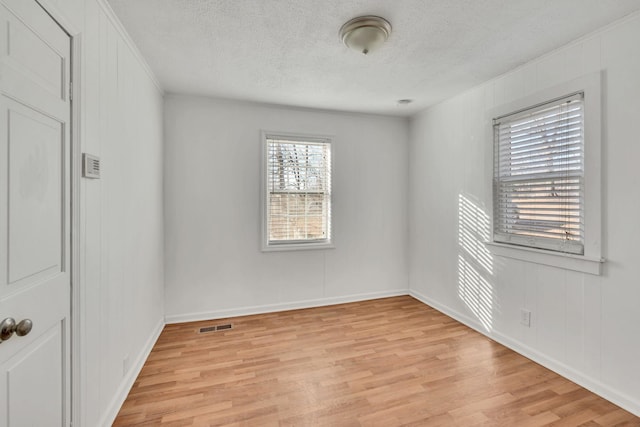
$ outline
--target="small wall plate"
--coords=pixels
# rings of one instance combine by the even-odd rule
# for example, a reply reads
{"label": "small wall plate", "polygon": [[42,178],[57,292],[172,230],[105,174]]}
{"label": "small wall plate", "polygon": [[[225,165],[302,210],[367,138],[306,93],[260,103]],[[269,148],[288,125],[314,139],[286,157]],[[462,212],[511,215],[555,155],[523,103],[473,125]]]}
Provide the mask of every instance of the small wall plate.
{"label": "small wall plate", "polygon": [[83,177],[93,179],[100,179],[100,161],[99,157],[95,156],[85,153],[83,153],[83,169],[82,167],[83,173]]}

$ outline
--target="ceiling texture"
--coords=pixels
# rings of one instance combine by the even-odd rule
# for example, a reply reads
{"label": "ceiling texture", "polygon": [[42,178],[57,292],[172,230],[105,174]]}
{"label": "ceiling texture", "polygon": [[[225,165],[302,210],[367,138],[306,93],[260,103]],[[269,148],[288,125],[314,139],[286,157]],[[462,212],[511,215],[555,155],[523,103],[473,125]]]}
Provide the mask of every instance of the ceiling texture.
{"label": "ceiling texture", "polygon": [[[594,30],[640,9],[640,0],[186,0],[109,0],[110,4],[167,92],[217,97],[301,107],[407,116],[497,76]],[[379,15],[390,21],[393,30],[389,39],[380,49],[366,56],[350,50],[339,41],[338,30],[349,19],[362,15]],[[413,99],[410,105],[397,105],[399,99]]]}

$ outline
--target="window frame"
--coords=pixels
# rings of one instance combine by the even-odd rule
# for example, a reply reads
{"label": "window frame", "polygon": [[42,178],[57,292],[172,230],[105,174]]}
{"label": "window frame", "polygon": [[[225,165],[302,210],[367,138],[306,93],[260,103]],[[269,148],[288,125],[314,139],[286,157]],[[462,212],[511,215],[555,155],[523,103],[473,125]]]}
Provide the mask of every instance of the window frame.
{"label": "window frame", "polygon": [[[328,135],[293,133],[276,131],[278,132],[262,130],[260,139],[261,149],[261,219],[261,249],[263,252],[278,251],[290,251],[334,248],[332,227],[333,207],[332,198],[333,164],[334,160],[333,149],[333,137]],[[329,153],[329,189],[328,200],[329,204],[327,212],[327,238],[319,240],[291,240],[275,243],[270,241],[269,236],[269,190],[268,186],[269,182],[268,171],[268,139],[277,139],[290,140],[293,142],[307,142],[316,144],[319,143],[327,144]]]}
{"label": "window frame", "polygon": [[584,228],[583,255],[494,241],[495,231],[494,223],[495,213],[491,208],[491,241],[487,243],[493,253],[500,256],[598,275],[601,274],[601,266],[604,261],[602,257],[601,208],[601,171],[602,109],[601,84],[602,76],[599,72],[580,77],[540,91],[536,93],[492,109],[488,113],[488,133],[487,138],[492,148],[487,156],[489,192],[493,206],[495,199],[493,180],[495,171],[494,132],[494,119],[528,109],[581,92],[584,96],[584,156],[583,160],[584,170]]}

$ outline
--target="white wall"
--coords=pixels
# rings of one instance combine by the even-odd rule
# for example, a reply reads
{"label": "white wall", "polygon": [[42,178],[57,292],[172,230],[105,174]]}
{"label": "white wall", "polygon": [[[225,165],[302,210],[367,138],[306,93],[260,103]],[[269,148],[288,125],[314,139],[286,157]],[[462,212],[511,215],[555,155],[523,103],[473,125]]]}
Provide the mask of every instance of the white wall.
{"label": "white wall", "polygon": [[[406,119],[297,109],[185,96],[166,96],[165,101],[165,254],[166,312],[168,322],[212,318],[406,293],[408,289],[407,264],[407,153],[408,127]],[[260,252],[260,202],[261,130],[310,134],[333,135],[333,234],[336,249],[277,252]]]}
{"label": "white wall", "polygon": [[73,285],[79,292],[79,303],[73,315],[80,318],[80,369],[74,373],[80,380],[74,394],[80,406],[73,424],[81,426],[110,425],[163,323],[163,284],[162,93],[140,59],[102,0],[41,0],[72,33],[79,47],[80,75],[76,75],[80,90],[73,99],[80,114],[80,133],[75,140],[82,151],[100,156],[102,163],[101,180],[80,180],[80,245],[79,252],[80,276],[75,278]]}
{"label": "white wall", "polygon": [[[410,122],[410,287],[413,295],[522,352],[640,415],[640,323],[637,317],[640,294],[640,263],[637,243],[640,239],[640,229],[635,222],[640,216],[640,177],[636,164],[640,154],[640,57],[637,46],[640,35],[640,15],[636,15],[419,114]],[[469,219],[467,226],[480,240],[488,231],[484,215],[491,215],[491,163],[484,160],[491,157],[492,141],[487,139],[487,110],[579,76],[604,69],[603,100],[603,249],[607,260],[601,277],[495,256],[491,257],[491,268],[485,269],[459,247],[459,220]],[[528,328],[519,324],[520,307],[532,310],[532,326]]]}
{"label": "white wall", "polygon": [[[80,150],[99,155],[103,161],[103,179],[96,181],[82,180],[80,191],[80,278],[73,283],[80,288],[80,387],[74,391],[81,402],[79,426],[105,425],[111,422],[162,324],[165,303],[168,320],[174,321],[320,304],[407,292],[408,281],[414,295],[576,380],[640,415],[639,325],[634,316],[640,299],[639,270],[634,242],[640,238],[640,229],[629,222],[640,215],[639,176],[632,166],[640,151],[636,140],[640,130],[640,59],[634,42],[640,38],[640,18],[635,18],[562,49],[416,116],[410,124],[396,118],[312,111],[191,97],[168,96],[165,103],[165,279],[163,275],[162,96],[101,0],[40,0],[71,26],[80,43],[82,92],[75,97],[81,111]],[[476,206],[476,232],[485,230],[480,213],[490,213],[490,194],[484,160],[492,144],[485,140],[485,110],[579,75],[606,69],[604,91],[604,254],[608,259],[601,277],[493,257],[492,272],[475,280],[488,286],[482,293],[469,279],[460,283],[459,264],[466,262],[458,246],[459,205]],[[334,227],[336,249],[298,252],[266,253],[259,252],[259,130],[335,134]],[[519,326],[520,306],[533,310],[532,328]]]}

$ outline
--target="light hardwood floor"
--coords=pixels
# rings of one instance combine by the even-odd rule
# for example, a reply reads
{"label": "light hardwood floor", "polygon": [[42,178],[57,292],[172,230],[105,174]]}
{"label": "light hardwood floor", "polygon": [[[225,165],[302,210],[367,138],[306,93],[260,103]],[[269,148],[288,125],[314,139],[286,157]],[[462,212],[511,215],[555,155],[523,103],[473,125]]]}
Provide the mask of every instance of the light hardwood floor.
{"label": "light hardwood floor", "polygon": [[[209,426],[476,426],[640,426],[640,419],[601,398],[410,297],[404,296],[348,304],[203,322],[167,325],[151,353],[120,412],[114,425]],[[199,334],[198,328],[232,322],[233,330]]]}

